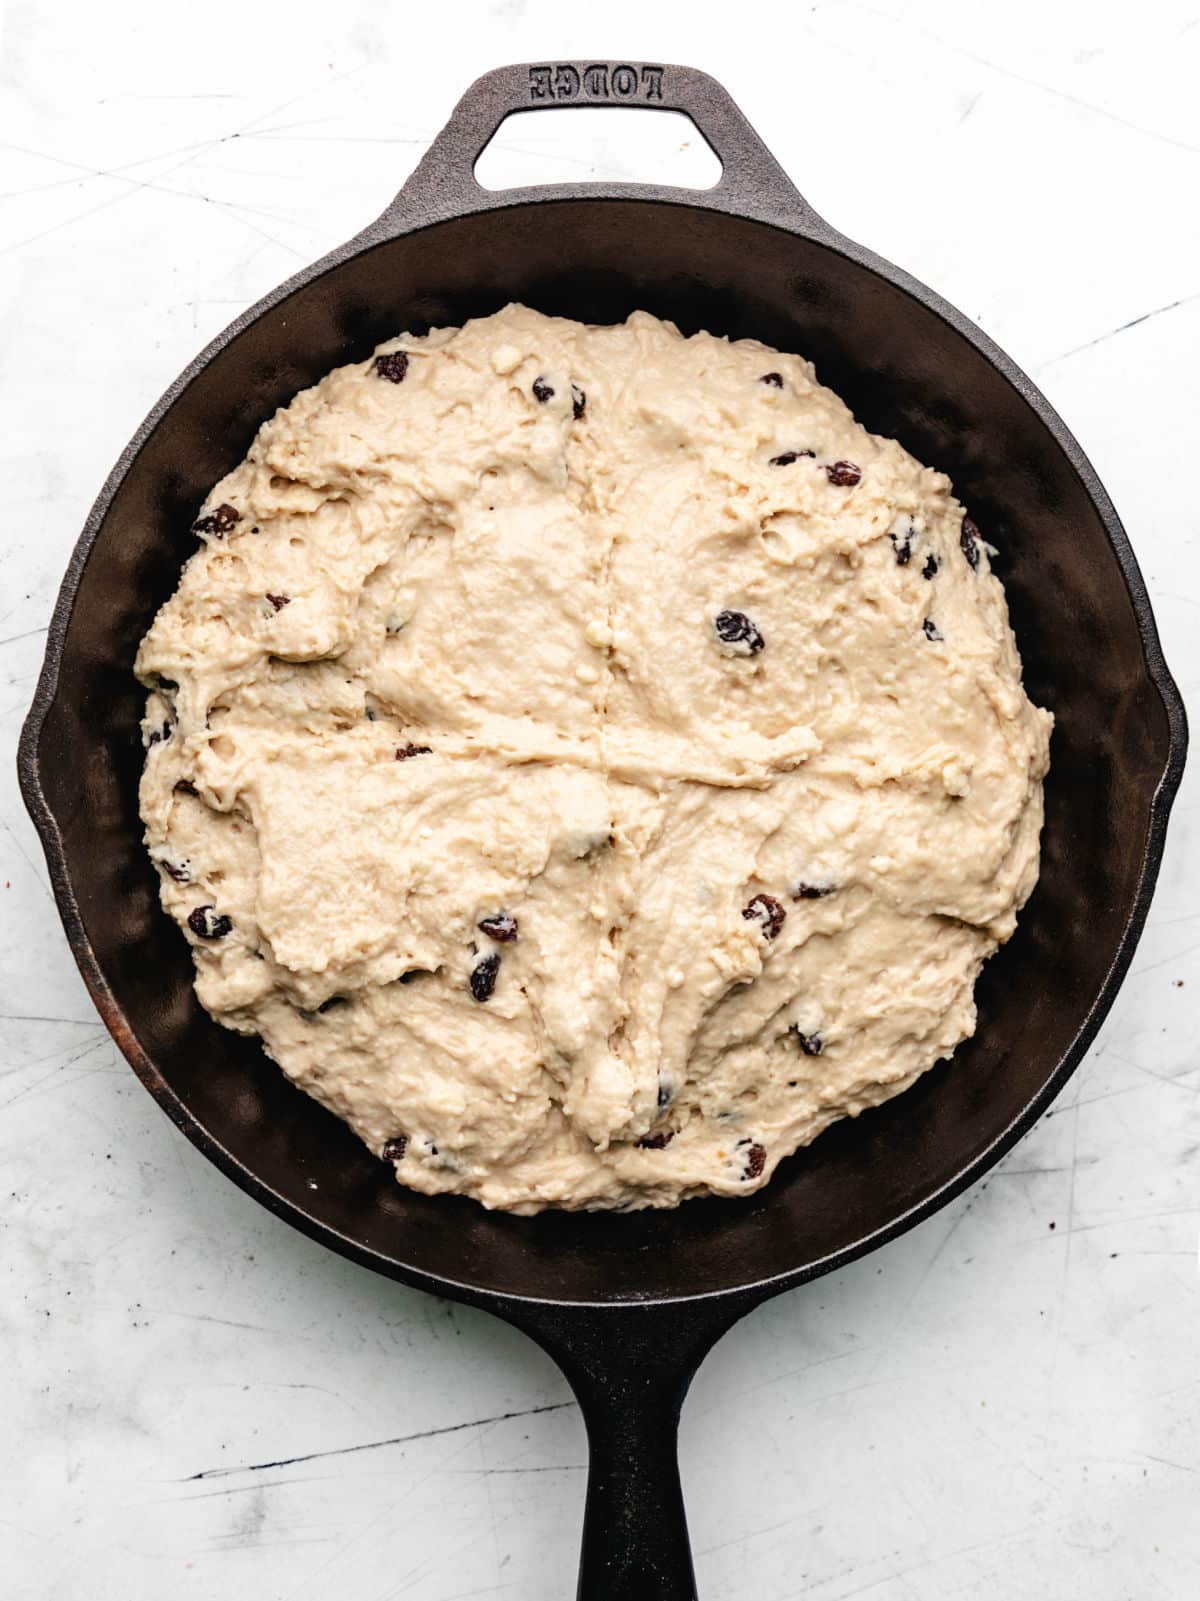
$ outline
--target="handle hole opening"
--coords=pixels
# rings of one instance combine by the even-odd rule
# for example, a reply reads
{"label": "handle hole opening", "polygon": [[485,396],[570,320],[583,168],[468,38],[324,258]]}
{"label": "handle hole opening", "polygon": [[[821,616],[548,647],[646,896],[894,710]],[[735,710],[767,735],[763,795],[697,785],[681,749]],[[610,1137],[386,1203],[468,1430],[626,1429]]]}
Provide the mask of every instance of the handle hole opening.
{"label": "handle hole opening", "polygon": [[474,175],[481,187],[493,191],[536,185],[599,181],[659,184],[697,190],[712,189],[722,175],[721,162],[689,116],[679,112],[623,106],[579,106],[515,112],[505,118],[475,162]]}

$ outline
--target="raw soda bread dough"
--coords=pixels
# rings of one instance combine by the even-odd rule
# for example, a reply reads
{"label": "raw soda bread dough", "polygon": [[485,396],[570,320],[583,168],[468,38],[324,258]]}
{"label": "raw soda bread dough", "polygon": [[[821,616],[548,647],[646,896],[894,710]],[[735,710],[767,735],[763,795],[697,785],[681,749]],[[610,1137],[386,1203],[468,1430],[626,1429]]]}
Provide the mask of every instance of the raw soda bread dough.
{"label": "raw soda bread dough", "polygon": [[136,669],[149,690],[141,809],[165,904],[193,944],[200,1001],[226,1027],[258,1036],[287,1075],[350,1124],[416,1190],[462,1192],[498,1209],[668,1207],[691,1195],[747,1195],[831,1122],[894,1096],[974,1030],[973,982],[1035,884],[1051,716],[1027,700],[1001,586],[946,477],[864,430],[800,357],[676,328],[640,312],[618,327],[589,327],[515,306],[463,326],[389,340],[370,361],[337,369],[263,425],[245,461],[215,487],[195,527],[201,542],[142,644]]}

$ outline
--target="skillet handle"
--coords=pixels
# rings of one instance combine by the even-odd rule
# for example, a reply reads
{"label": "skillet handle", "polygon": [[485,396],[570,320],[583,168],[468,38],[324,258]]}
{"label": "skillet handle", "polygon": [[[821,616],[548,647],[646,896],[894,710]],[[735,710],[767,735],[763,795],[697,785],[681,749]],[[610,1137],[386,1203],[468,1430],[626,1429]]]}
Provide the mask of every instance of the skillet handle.
{"label": "skillet handle", "polygon": [[544,1306],[503,1313],[546,1349],[567,1378],[583,1413],[589,1441],[589,1466],[577,1601],[696,1601],[697,1594],[678,1465],[677,1436],[682,1404],[697,1367],[716,1342],[757,1300],[722,1297],[716,1301],[588,1308]]}
{"label": "skillet handle", "polygon": [[[402,190],[368,232],[377,241],[439,219],[535,199],[572,198],[668,198],[788,224],[823,226],[721,84],[703,71],[681,65],[585,60],[571,62],[514,64],[485,73],[468,88]],[[485,190],[473,176],[476,161],[503,121],[512,113],[571,106],[611,106],[682,112],[690,118],[722,164],[721,179],[706,191],[629,183],[549,185],[500,191]]]}
{"label": "skillet handle", "polygon": [[697,1593],[678,1463],[678,1427],[683,1400],[691,1375],[622,1374],[571,1380],[586,1423],[589,1445],[589,1464],[577,1601],[611,1601],[615,1597],[636,1597],[651,1601],[696,1601]]}

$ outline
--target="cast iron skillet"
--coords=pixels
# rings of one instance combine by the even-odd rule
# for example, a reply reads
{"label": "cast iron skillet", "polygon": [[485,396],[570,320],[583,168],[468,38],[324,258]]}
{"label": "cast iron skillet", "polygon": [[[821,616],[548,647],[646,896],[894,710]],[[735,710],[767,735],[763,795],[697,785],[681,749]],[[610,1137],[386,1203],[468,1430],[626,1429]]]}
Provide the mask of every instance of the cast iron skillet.
{"label": "cast iron skillet", "polygon": [[[692,69],[609,63],[503,67],[474,83],[397,199],[371,227],[240,316],[178,379],[135,434],[91,512],[63,583],[19,759],[23,795],[42,837],[67,936],[99,1011],[140,1078],[191,1141],[245,1190],[316,1240],[403,1282],[487,1308],[528,1333],[561,1365],[584,1411],[591,1449],[579,1597],[692,1598],[694,1584],[675,1454],[678,1413],[691,1376],[715,1340],[754,1305],[867,1252],[930,1214],[982,1174],[1029,1128],[1074,1070],[1112,1002],[1146,915],[1187,743],[1182,701],[1164,663],[1146,590],[1116,512],[1076,442],[1029,380],[964,317],[906,274],[845,239],[811,211],[716,81]],[[511,299],[585,321],[614,321],[641,307],[679,323],[806,353],[871,430],[898,437],[917,457],[948,471],[998,555],[1032,697],[1056,712],[1041,878],[1014,940],[985,967],[976,1037],[896,1101],[826,1133],[751,1200],[690,1202],[673,1214],[515,1217],[404,1190],[341,1124],[285,1081],[256,1045],[215,1026],[195,1003],[188,946],[161,910],[136,811],[141,693],[130,673],[137,643],[195,543],[188,529],[209,486],[243,457],[260,422],[335,365],[364,358],[381,338],[494,311]],[[486,193],[472,179],[473,162],[503,118],[515,109],[590,102],[650,105],[689,113],[724,165],[721,181],[707,192],[611,183]]]}

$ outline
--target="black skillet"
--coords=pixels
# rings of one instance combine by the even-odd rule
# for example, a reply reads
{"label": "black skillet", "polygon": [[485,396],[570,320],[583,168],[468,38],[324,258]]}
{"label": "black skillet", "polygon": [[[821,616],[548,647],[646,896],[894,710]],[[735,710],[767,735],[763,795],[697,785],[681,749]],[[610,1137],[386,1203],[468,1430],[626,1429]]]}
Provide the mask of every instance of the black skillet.
{"label": "black skillet", "polygon": [[[583,1409],[591,1449],[579,1597],[678,1601],[695,1593],[674,1445],[681,1402],[697,1365],[721,1333],[762,1301],[862,1255],[927,1216],[984,1173],[1040,1115],[1078,1063],[1114,998],[1146,915],[1187,743],[1183,704],[1164,664],[1144,583],[1114,509],[1079,447],[1029,379],[964,317],[906,274],[842,237],[812,212],[716,81],[693,69],[606,62],[503,67],[473,84],[401,193],[375,224],[236,319],[173,385],[133,437],[91,512],[63,583],[18,761],[24,796],[41,835],[67,936],[99,1011],[141,1080],[199,1149],[265,1206],[343,1254],[406,1283],[486,1308],[530,1334],[562,1367]],[[978,989],[978,1034],[898,1100],[833,1130],[782,1166],[770,1187],[746,1202],[694,1201],[669,1214],[508,1216],[403,1190],[342,1125],[285,1081],[254,1044],[216,1027],[195,1003],[188,947],[161,911],[136,812],[141,694],[130,673],[137,642],[195,542],[188,529],[209,486],[242,458],[260,421],[334,366],[364,358],[383,337],[488,313],[513,300],[589,322],[615,321],[642,307],[678,323],[805,353],[865,424],[947,471],[998,554],[1032,697],[1056,712],[1041,879],[1016,936],[987,966]],[[721,159],[724,175],[708,192],[605,182],[487,193],[472,178],[473,163],[504,117],[515,110],[582,103],[640,105],[687,112]]]}

